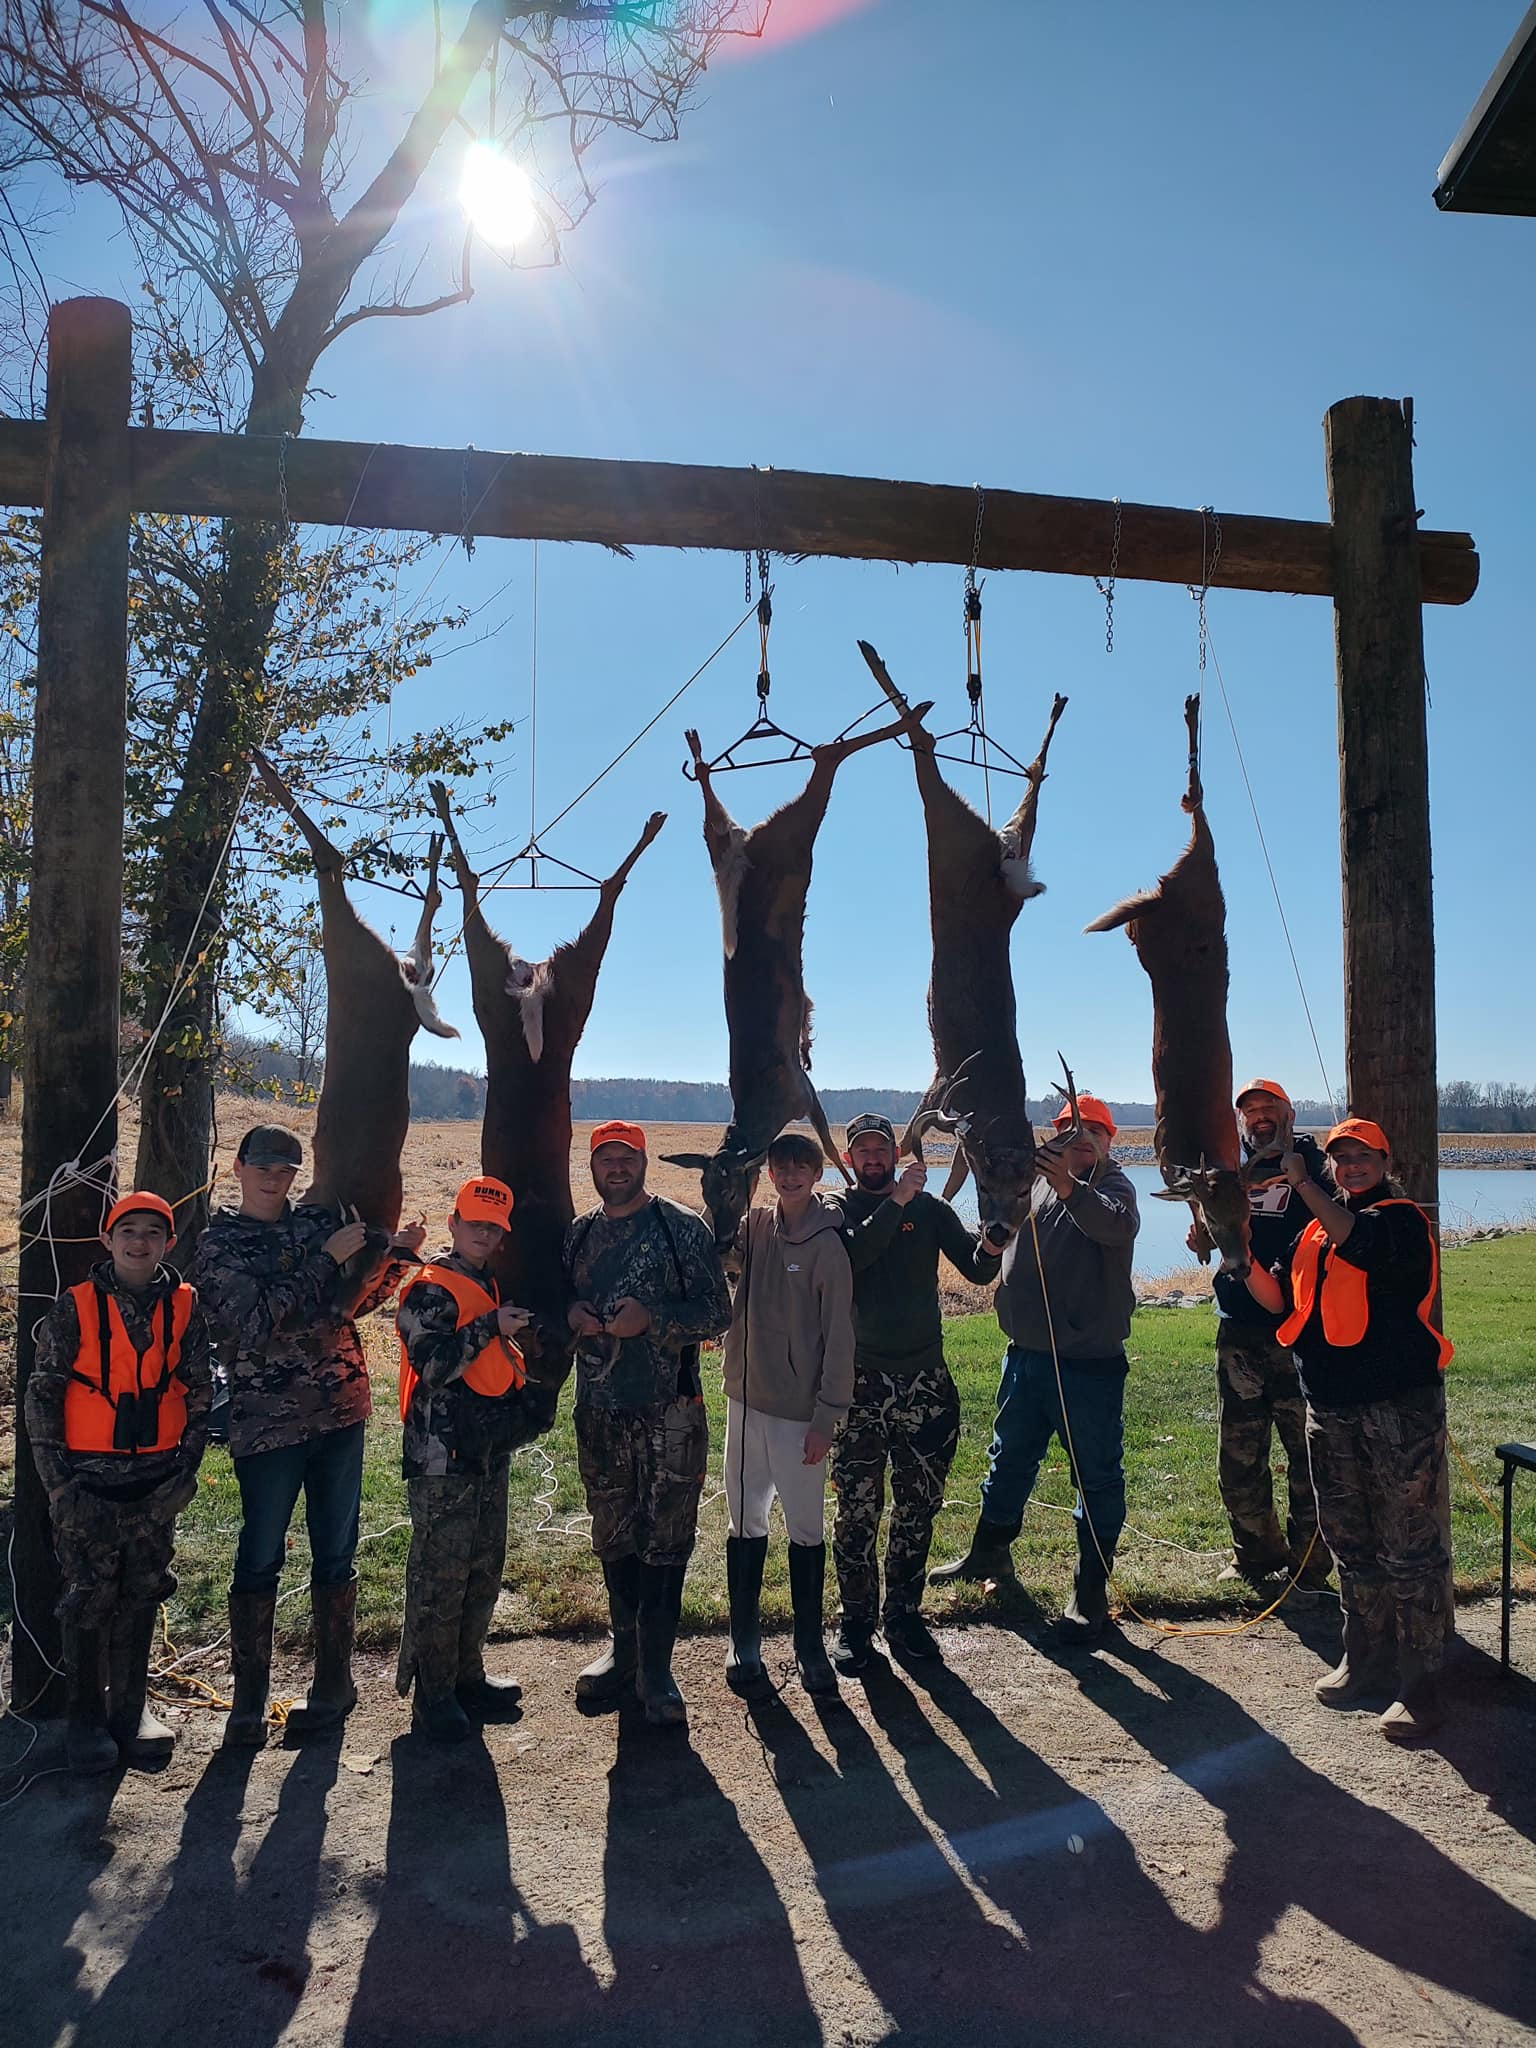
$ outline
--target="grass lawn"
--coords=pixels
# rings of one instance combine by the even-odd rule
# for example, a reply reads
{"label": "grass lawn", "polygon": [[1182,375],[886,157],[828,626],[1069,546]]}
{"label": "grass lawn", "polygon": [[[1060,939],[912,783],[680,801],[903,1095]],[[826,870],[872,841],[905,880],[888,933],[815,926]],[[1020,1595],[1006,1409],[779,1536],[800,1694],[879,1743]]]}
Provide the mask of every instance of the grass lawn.
{"label": "grass lawn", "polygon": [[[1217,1582],[1228,1535],[1217,1492],[1212,1310],[1204,1307],[1138,1312],[1131,1337],[1126,1422],[1129,1521],[1116,1572],[1128,1597],[1150,1612],[1212,1613],[1231,1600]],[[1536,1433],[1533,1375],[1536,1234],[1473,1244],[1445,1257],[1446,1321],[1459,1350],[1448,1379],[1452,1428],[1490,1496],[1496,1496],[1495,1443]],[[518,1628],[564,1628],[599,1624],[605,1616],[601,1579],[588,1547],[567,1394],[554,1432],[514,1460],[507,1581]],[[365,1475],[360,1618],[363,1639],[381,1645],[395,1640],[409,1533],[399,1454],[393,1331],[383,1323],[368,1332],[378,1394]],[[182,1584],[169,1616],[172,1635],[182,1647],[219,1631],[238,1520],[238,1496],[227,1456],[210,1451],[199,1497],[183,1518],[177,1565]],[[991,1316],[971,1316],[948,1324],[947,1351],[964,1403],[965,1429],[935,1541],[935,1560],[954,1555],[970,1534],[985,1462],[1002,1341]],[[1065,1598],[1073,1555],[1072,1494],[1064,1455],[1057,1449],[1046,1466],[1016,1554],[1022,1592],[1047,1605]],[[718,1479],[724,1420],[716,1359],[705,1357],[714,1454],[697,1550],[687,1583],[686,1620],[696,1626],[723,1621],[725,1512]],[[1471,1593],[1497,1584],[1500,1531],[1451,1455],[1457,1586]],[[1020,1596],[963,1588],[933,1597],[934,1612],[982,1612]],[[783,1542],[770,1553],[767,1608],[788,1619]],[[1536,1549],[1536,1488],[1517,1489],[1517,1535]],[[307,1628],[307,1601],[295,1596],[280,1607],[281,1633],[295,1639]],[[296,1531],[284,1591],[307,1583],[305,1539]],[[1526,1565],[1525,1583],[1536,1587],[1536,1566]]]}

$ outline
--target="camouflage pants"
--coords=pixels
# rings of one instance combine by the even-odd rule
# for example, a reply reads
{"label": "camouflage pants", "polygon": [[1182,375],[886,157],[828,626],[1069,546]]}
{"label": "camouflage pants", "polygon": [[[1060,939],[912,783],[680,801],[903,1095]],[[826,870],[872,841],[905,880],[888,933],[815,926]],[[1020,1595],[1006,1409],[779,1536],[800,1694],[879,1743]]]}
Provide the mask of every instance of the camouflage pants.
{"label": "camouflage pants", "polygon": [[148,1501],[116,1503],[73,1487],[51,1506],[52,1539],[63,1586],[56,1612],[60,1621],[88,1631],[106,1627],[116,1611],[157,1605],[174,1594],[178,1581],[170,1568],[175,1542],[175,1516]]}
{"label": "camouflage pants", "polygon": [[1338,1566],[1341,1602],[1383,1646],[1414,1651],[1432,1670],[1441,1662],[1449,1618],[1447,1606],[1450,1561],[1439,1509],[1446,1440],[1444,1389],[1437,1386],[1342,1410],[1307,1409],[1307,1437],[1321,1530]]}
{"label": "camouflage pants", "polygon": [[[1306,1435],[1306,1403],[1297,1376],[1293,1355],[1266,1331],[1223,1322],[1219,1327],[1216,1354],[1219,1430],[1219,1487],[1232,1532],[1237,1568],[1255,1577],[1285,1569],[1295,1572],[1313,1545],[1305,1576],[1308,1583],[1321,1584],[1327,1577],[1328,1561],[1321,1544],[1312,1545],[1318,1526]],[[1272,1433],[1278,1433],[1287,1460],[1288,1518],[1283,1539],[1276,1512],[1270,1458]]]}
{"label": "camouflage pants", "polygon": [[396,1677],[397,1690],[404,1695],[416,1680],[420,1698],[441,1699],[457,1685],[484,1677],[483,1647],[501,1588],[507,1543],[509,1454],[494,1457],[487,1473],[411,1478],[407,1486],[413,1536],[406,1570],[404,1623]]}
{"label": "camouflage pants", "polygon": [[[844,1618],[873,1628],[879,1615],[889,1618],[916,1610],[920,1604],[934,1524],[958,1443],[961,1417],[959,1394],[945,1364],[902,1380],[857,1365],[852,1403],[830,1455],[830,1477],[837,1496],[833,1549]],[[892,1504],[885,1556],[885,1596],[881,1603],[877,1543],[889,1462]]]}
{"label": "camouflage pants", "polygon": [[685,1396],[641,1409],[611,1409],[579,1402],[574,1411],[579,1469],[592,1519],[592,1550],[605,1565],[633,1555],[652,1567],[684,1566],[692,1553],[708,1455],[708,1419],[702,1398]]}

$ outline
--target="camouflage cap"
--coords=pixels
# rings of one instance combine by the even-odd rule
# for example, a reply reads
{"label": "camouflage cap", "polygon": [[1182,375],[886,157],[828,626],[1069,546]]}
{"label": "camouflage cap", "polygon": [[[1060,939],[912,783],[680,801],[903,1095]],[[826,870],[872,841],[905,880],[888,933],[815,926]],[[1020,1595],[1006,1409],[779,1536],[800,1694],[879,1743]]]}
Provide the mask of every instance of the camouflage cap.
{"label": "camouflage cap", "polygon": [[248,1130],[241,1139],[236,1155],[237,1163],[255,1166],[279,1166],[298,1168],[303,1162],[303,1147],[298,1135],[286,1127],[275,1125],[258,1125]]}

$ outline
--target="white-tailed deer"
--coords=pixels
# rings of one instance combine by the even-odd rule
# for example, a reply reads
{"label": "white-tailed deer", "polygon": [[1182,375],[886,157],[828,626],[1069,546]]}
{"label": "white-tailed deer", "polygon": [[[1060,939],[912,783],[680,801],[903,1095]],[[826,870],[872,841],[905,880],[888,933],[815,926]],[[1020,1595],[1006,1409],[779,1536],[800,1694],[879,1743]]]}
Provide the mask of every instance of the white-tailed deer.
{"label": "white-tailed deer", "polygon": [[629,855],[600,886],[596,911],[578,937],[536,963],[523,959],[488,927],[481,904],[478,881],[459,840],[443,784],[428,785],[444,828],[464,905],[464,939],[475,1013],[487,1052],[487,1091],[481,1142],[481,1169],[509,1184],[515,1197],[511,1226],[494,1265],[504,1298],[532,1310],[535,1320],[524,1337],[530,1380],[552,1396],[569,1373],[572,1349],[566,1318],[561,1245],[574,1210],[570,1179],[572,1128],[570,1081],[574,1055],[590,1015],[599,971],[612,933],[615,906],[635,864],[661,831],[666,814],[653,813]]}
{"label": "white-tailed deer", "polygon": [[382,1263],[383,1239],[399,1225],[402,1201],[401,1156],[409,1124],[409,1051],[419,1026],[448,1039],[460,1034],[439,1017],[433,997],[432,926],[441,901],[437,873],[442,842],[435,834],[430,845],[428,882],[411,953],[403,959],[359,916],[344,890],[344,858],[304,810],[270,761],[257,750],[254,765],[271,795],[292,819],[309,847],[317,878],[327,999],[325,1064],[317,1111],[312,1180],[302,1199],[339,1213],[354,1208],[371,1229],[370,1246],[355,1263],[356,1299]]}
{"label": "white-tailed deer", "polygon": [[749,830],[732,819],[715,791],[696,731],[685,733],[704,800],[704,834],[721,902],[732,1119],[715,1154],[667,1154],[670,1163],[702,1171],[702,1197],[721,1249],[732,1245],[769,1146],[786,1125],[801,1117],[810,1119],[828,1161],[848,1178],[809,1073],[813,1010],[803,980],[803,931],[815,840],[827,808],[837,770],[850,755],[897,735],[917,713],[856,737],[845,737],[812,749],[812,772],[801,793]]}
{"label": "white-tailed deer", "polygon": [[[1038,756],[1026,771],[1026,791],[1016,811],[999,830],[990,826],[939,773],[934,738],[920,727],[923,708],[910,714],[914,766],[927,832],[933,959],[928,1001],[929,1018],[938,1074],[901,1141],[901,1151],[914,1153],[926,1129],[954,1130],[958,1146],[945,1194],[952,1197],[970,1172],[977,1182],[979,1222],[1014,1233],[1029,1214],[1035,1171],[1035,1144],[1018,1041],[1016,999],[1010,959],[1011,932],[1024,903],[1044,889],[1031,870],[1030,857],[1050,742],[1068,699],[1057,694]],[[875,648],[863,640],[859,647],[876,679],[899,709],[906,704]]]}
{"label": "white-tailed deer", "polygon": [[1188,787],[1181,806],[1194,820],[1190,845],[1154,889],[1122,902],[1086,927],[1090,933],[1124,926],[1153,988],[1152,1066],[1157,1116],[1154,1145],[1165,1186],[1159,1198],[1187,1201],[1203,1231],[1221,1255],[1221,1271],[1242,1275],[1250,1269],[1250,1203],[1232,1100],[1232,1064],[1227,1015],[1229,977],[1224,902],[1211,832],[1205,815],[1198,763],[1199,696],[1194,694],[1184,705],[1189,744]]}

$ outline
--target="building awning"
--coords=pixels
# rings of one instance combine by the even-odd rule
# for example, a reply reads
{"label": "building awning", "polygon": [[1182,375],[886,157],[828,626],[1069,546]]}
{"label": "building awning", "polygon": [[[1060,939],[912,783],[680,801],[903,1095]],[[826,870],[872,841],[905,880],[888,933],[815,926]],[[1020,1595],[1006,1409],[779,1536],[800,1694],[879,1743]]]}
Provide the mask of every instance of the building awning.
{"label": "building awning", "polygon": [[1440,166],[1434,197],[1441,210],[1491,214],[1536,216],[1536,7],[1532,5],[1471,114]]}

